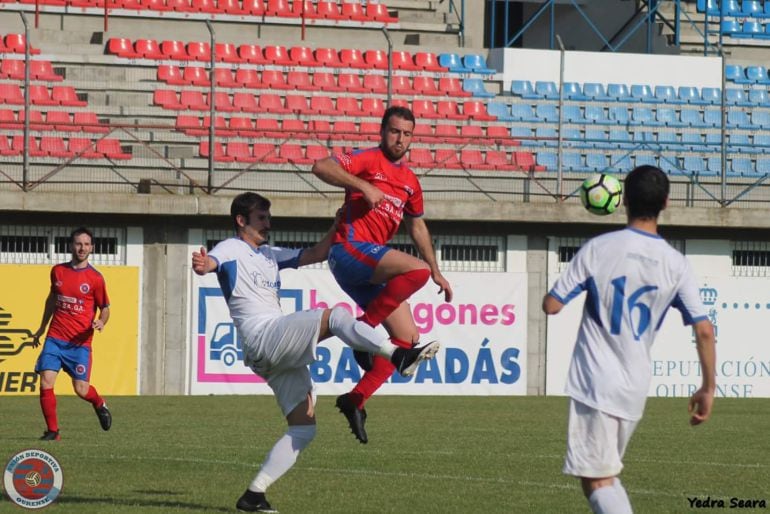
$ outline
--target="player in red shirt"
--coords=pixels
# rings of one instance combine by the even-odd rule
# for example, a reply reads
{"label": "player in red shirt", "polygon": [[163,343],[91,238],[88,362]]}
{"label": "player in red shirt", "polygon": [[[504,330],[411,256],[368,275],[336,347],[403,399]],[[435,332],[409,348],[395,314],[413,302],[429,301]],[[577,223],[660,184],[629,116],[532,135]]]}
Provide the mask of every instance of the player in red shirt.
{"label": "player in red shirt", "polygon": [[[395,345],[410,348],[418,341],[419,333],[406,300],[432,278],[448,303],[452,297],[452,287],[439,271],[429,232],[423,218],[423,198],[421,186],[416,176],[405,164],[405,156],[410,144],[415,124],[414,115],[409,109],[397,106],[386,109],[381,122],[381,141],[378,147],[322,159],[313,166],[313,173],[323,181],[346,189],[345,200],[328,260],[331,269],[339,285],[365,312],[360,319],[372,326],[383,324]],[[355,352],[357,362],[367,371],[352,391],[337,398],[336,405],[346,417],[353,433],[360,442],[367,443],[365,402],[393,374],[394,366],[385,359]],[[402,220],[422,260],[387,246],[396,233]]]}
{"label": "player in red shirt", "polygon": [[[39,339],[51,321],[44,345],[34,370],[40,375],[40,402],[47,428],[41,440],[60,440],[54,389],[56,378],[62,368],[72,377],[73,387],[78,396],[92,404],[103,430],[109,430],[111,425],[111,415],[103,399],[89,382],[91,369],[91,342],[94,330],[102,331],[110,316],[109,300],[104,279],[100,273],[89,264],[88,260],[93,248],[93,234],[86,228],[82,227],[73,231],[70,238],[72,257],[71,262],[54,265],[50,272],[51,288],[46,301],[40,327],[33,337],[36,348],[39,344]],[[96,318],[97,308],[100,314]]]}

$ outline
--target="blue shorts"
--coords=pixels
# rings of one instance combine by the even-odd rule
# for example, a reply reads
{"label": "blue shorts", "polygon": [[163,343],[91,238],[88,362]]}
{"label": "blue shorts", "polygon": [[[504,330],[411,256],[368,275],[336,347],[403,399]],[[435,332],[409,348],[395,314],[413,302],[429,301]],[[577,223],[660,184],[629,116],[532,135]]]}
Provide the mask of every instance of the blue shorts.
{"label": "blue shorts", "polygon": [[352,241],[335,244],[331,247],[328,259],[329,266],[338,284],[356,303],[360,308],[365,309],[371,300],[376,297],[385,286],[381,284],[372,284],[370,281],[377,265],[383,256],[391,249],[387,246],[371,243]]}
{"label": "blue shorts", "polygon": [[88,382],[90,378],[91,364],[91,348],[88,346],[76,345],[50,337],[46,337],[43,349],[38,358],[35,368],[35,372],[40,373],[41,371],[48,370],[58,372],[63,368],[72,378]]}

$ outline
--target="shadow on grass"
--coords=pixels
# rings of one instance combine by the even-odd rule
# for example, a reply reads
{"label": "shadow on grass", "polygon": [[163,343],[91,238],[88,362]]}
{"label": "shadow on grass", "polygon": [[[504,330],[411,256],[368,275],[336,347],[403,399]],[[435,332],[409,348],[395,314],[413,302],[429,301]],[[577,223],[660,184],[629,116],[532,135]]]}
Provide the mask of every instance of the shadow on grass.
{"label": "shadow on grass", "polygon": [[[98,498],[90,497],[65,496],[57,499],[57,503],[64,505],[69,504],[95,504],[119,505],[131,507],[162,508],[175,508],[209,512],[232,512],[233,508],[228,508],[222,507],[218,508],[207,505],[174,501],[168,501],[144,499],[121,499],[105,497]],[[153,491],[149,494],[155,494],[166,493],[165,491]]]}

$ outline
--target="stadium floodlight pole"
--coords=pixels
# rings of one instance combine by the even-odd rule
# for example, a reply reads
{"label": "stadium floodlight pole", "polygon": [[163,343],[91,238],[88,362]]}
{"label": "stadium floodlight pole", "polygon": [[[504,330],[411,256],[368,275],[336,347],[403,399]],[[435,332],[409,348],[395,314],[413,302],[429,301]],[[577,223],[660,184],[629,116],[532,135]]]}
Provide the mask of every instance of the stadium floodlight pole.
{"label": "stadium floodlight pole", "polygon": [[208,166],[207,189],[207,194],[211,194],[212,190],[212,184],[214,169],[215,139],[215,71],[215,49],[216,39],[215,32],[210,20],[206,19],[205,23],[210,35],[210,72],[209,76],[210,82],[209,99],[209,114],[210,118],[209,125],[209,145]]}
{"label": "stadium floodlight pole", "polygon": [[563,200],[563,170],[562,166],[563,146],[563,105],[564,101],[563,97],[564,85],[565,55],[565,48],[559,34],[556,34],[556,39],[560,48],[560,67],[559,90],[558,115],[557,152],[557,194],[560,200]]}
{"label": "stadium floodlight pole", "polygon": [[27,191],[29,178],[29,143],[30,121],[30,45],[28,21],[24,12],[19,11],[24,26],[25,48],[24,96],[24,111],[23,142],[22,187],[23,191]]}
{"label": "stadium floodlight pole", "polygon": [[382,25],[381,29],[384,34],[388,44],[388,70],[387,101],[388,107],[391,107],[392,89],[392,49],[393,45],[386,26]]}
{"label": "stadium floodlight pole", "polygon": [[726,105],[726,82],[725,78],[726,72],[726,61],[721,41],[717,44],[721,62],[721,118],[721,148],[720,157],[721,165],[720,204],[724,207],[726,196],[726,120],[727,116]]}

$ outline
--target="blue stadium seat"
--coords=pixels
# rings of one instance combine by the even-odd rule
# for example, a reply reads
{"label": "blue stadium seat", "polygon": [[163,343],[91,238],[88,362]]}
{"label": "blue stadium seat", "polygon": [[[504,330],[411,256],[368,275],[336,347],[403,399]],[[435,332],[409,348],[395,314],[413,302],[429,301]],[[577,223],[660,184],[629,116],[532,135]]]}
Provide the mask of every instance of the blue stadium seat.
{"label": "blue stadium seat", "polygon": [[624,125],[628,124],[630,120],[628,108],[624,106],[610,106],[608,110],[609,122],[611,123]]}
{"label": "blue stadium seat", "polygon": [[676,157],[664,156],[660,156],[659,161],[659,168],[663,171],[668,174],[681,174],[681,171],[679,162],[680,160]]}
{"label": "blue stadium seat", "polygon": [[703,117],[700,111],[696,109],[682,109],[680,113],[680,120],[684,126],[695,127],[707,127],[710,126],[703,121]]}
{"label": "blue stadium seat", "polygon": [[610,159],[609,172],[620,173],[626,173],[631,171],[634,167],[630,156],[626,154],[622,155],[618,155],[614,156]]}
{"label": "blue stadium seat", "polygon": [[654,95],[655,99],[659,102],[672,103],[677,101],[676,91],[673,86],[667,85],[656,85],[654,89]]}
{"label": "blue stadium seat", "polygon": [[680,86],[678,89],[678,98],[681,103],[696,103],[699,99],[699,93],[697,87],[687,86]]}
{"label": "blue stadium seat", "polygon": [[535,130],[535,137],[537,138],[537,142],[542,146],[543,145],[550,147],[556,147],[558,144],[558,134],[556,128],[552,127],[542,126],[538,126]]}
{"label": "blue stadium seat", "polygon": [[580,84],[573,82],[564,82],[563,85],[564,99],[573,100],[577,100],[584,101],[588,99],[583,93]]}
{"label": "blue stadium seat", "polygon": [[488,67],[484,56],[477,54],[468,54],[463,57],[462,62],[465,68],[471,70],[475,73],[486,74],[492,74],[497,73],[497,70]]}
{"label": "blue stadium seat", "polygon": [[725,66],[725,80],[737,83],[749,83],[746,77],[743,66],[734,64],[729,64]]}
{"label": "blue stadium seat", "polygon": [[745,90],[744,89],[730,88],[726,88],[726,103],[729,105],[748,106],[752,105]]}
{"label": "blue stadium seat", "polygon": [[587,146],[585,142],[584,137],[580,129],[576,128],[569,127],[565,127],[562,131],[562,142],[564,147],[573,148],[583,148]]}
{"label": "blue stadium seat", "polygon": [[471,93],[474,97],[491,98],[496,96],[495,94],[490,92],[486,90],[484,83],[481,79],[475,78],[467,78],[463,80],[463,90]]}
{"label": "blue stadium seat", "polygon": [[552,100],[559,99],[559,92],[557,87],[555,83],[550,81],[537,81],[535,84],[535,91],[540,98]]}
{"label": "blue stadium seat", "polygon": [[766,106],[770,105],[770,101],[768,98],[768,93],[767,89],[763,88],[761,89],[753,89],[749,90],[748,101],[752,106]]}
{"label": "blue stadium seat", "polygon": [[754,167],[750,158],[742,157],[736,157],[730,160],[730,166],[728,169],[728,174],[732,174],[742,176],[755,176],[756,174]]}
{"label": "blue stadium seat", "polygon": [[701,90],[701,104],[710,105],[721,105],[721,88],[707,87],[703,87]]}
{"label": "blue stadium seat", "polygon": [[511,85],[511,93],[516,96],[519,96],[526,99],[530,99],[537,98],[537,96],[534,92],[534,89],[530,81],[524,80],[512,80]]}
{"label": "blue stadium seat", "polygon": [[727,151],[731,153],[735,152],[740,153],[756,153],[757,151],[751,143],[747,134],[734,133],[729,135],[728,140],[729,141]]}
{"label": "blue stadium seat", "polygon": [[704,124],[709,127],[717,127],[721,126],[722,122],[722,114],[720,110],[714,109],[706,109],[704,112]]}
{"label": "blue stadium seat", "polygon": [[631,141],[631,136],[627,130],[611,129],[609,132],[609,138],[611,146],[621,150],[625,150],[633,148],[635,145]]}
{"label": "blue stadium seat", "polygon": [[768,77],[767,69],[763,66],[747,66],[745,70],[747,79],[752,83],[763,84],[765,85],[770,84],[770,80]]}
{"label": "blue stadium seat", "polygon": [[471,69],[464,66],[462,59],[458,54],[450,53],[444,53],[439,55],[439,65],[448,68],[450,72],[468,73],[472,71]]}
{"label": "blue stadium seat", "polygon": [[524,138],[519,140],[522,146],[536,146],[537,142],[531,139],[533,135],[532,129],[528,127],[518,126],[513,126],[510,130],[511,137],[515,139]]}
{"label": "blue stadium seat", "polygon": [[759,176],[765,176],[770,174],[770,158],[758,158],[756,162],[756,171]]}
{"label": "blue stadium seat", "polygon": [[661,124],[667,126],[671,127],[675,127],[686,126],[686,123],[681,122],[677,113],[673,108],[665,107],[658,107],[656,111],[656,121]]}
{"label": "blue stadium seat", "polygon": [[753,125],[765,129],[770,129],[770,112],[764,111],[756,110],[751,112],[751,120]]}
{"label": "blue stadium seat", "polygon": [[542,104],[540,103],[536,105],[535,114],[539,121],[548,123],[551,122],[558,122],[559,117],[558,111],[556,106],[551,104]]}
{"label": "blue stadium seat", "polygon": [[743,16],[752,17],[763,17],[764,13],[763,2],[759,0],[743,0],[741,12]]}
{"label": "blue stadium seat", "polygon": [[712,152],[721,150],[722,138],[720,132],[709,132],[705,134],[705,145],[706,150]]}
{"label": "blue stadium seat", "polygon": [[695,132],[682,132],[682,140],[683,148],[686,149],[696,151],[703,151],[704,139],[702,134]]}
{"label": "blue stadium seat", "polygon": [[664,150],[679,150],[680,148],[677,132],[666,131],[662,131],[657,133],[657,138],[659,146]]}
{"label": "blue stadium seat", "polygon": [[731,128],[743,128],[748,129],[753,128],[753,126],[747,112],[743,111],[744,110],[729,109],[727,115],[727,126]]}
{"label": "blue stadium seat", "polygon": [[[496,116],[498,120],[505,121],[513,121],[519,119],[511,115],[511,110],[507,104],[496,102],[489,102],[487,105],[487,110],[490,115]],[[523,121],[535,121],[534,114],[531,113],[532,110],[530,106],[526,105],[521,105],[521,107],[525,107],[529,109],[531,117]]]}
{"label": "blue stadium seat", "polygon": [[658,167],[658,160],[655,155],[647,154],[637,154],[634,159],[634,166],[641,166],[646,165]]}
{"label": "blue stadium seat", "polygon": [[608,160],[606,155],[598,153],[588,153],[586,156],[586,168],[591,171],[603,171],[608,168]]}
{"label": "blue stadium seat", "polygon": [[722,167],[721,164],[721,157],[708,157],[707,160],[706,168],[702,174],[705,175],[711,175],[715,176],[721,174]]}
{"label": "blue stadium seat", "polygon": [[[513,104],[511,107],[510,119],[514,121],[527,121],[536,122],[538,120],[530,105],[522,104]],[[490,108],[493,102],[490,102],[487,106],[489,114],[497,116],[496,112],[491,112]],[[497,119],[500,119],[499,115]]]}
{"label": "blue stadium seat", "polygon": [[756,151],[764,154],[770,153],[770,134],[762,133],[758,133],[753,135],[753,144]]}
{"label": "blue stadium seat", "polygon": [[546,152],[538,151],[536,157],[536,161],[538,165],[545,166],[549,170],[556,170],[558,165],[557,161],[558,157],[556,153],[550,152]]}
{"label": "blue stadium seat", "polygon": [[563,105],[563,121],[569,123],[586,123],[581,107],[577,105]]}
{"label": "blue stadium seat", "polygon": [[609,123],[609,121],[605,113],[605,110],[603,106],[591,105],[586,105],[585,110],[585,116],[586,120],[590,123],[604,124]]}
{"label": "blue stadium seat", "polygon": [[562,169],[575,172],[580,172],[589,171],[586,167],[583,161],[583,157],[580,153],[570,152],[562,152]]}
{"label": "blue stadium seat", "polygon": [[650,86],[646,85],[633,84],[631,87],[631,95],[634,100],[644,102],[654,102],[656,101],[652,93]]}
{"label": "blue stadium seat", "polygon": [[632,107],[632,123],[637,125],[652,126],[658,126],[661,124],[655,120],[654,115],[652,109],[645,107]]}
{"label": "blue stadium seat", "polygon": [[737,34],[741,32],[741,27],[739,22],[735,20],[722,20],[720,24],[720,30],[722,34],[726,35],[730,35]]}
{"label": "blue stadium seat", "polygon": [[741,14],[741,9],[738,0],[721,0],[721,10],[723,15],[733,16],[737,16]]}
{"label": "blue stadium seat", "polygon": [[583,94],[589,98],[595,100],[603,101],[607,101],[611,99],[605,92],[605,89],[603,85],[599,83],[584,83],[583,88]]}
{"label": "blue stadium seat", "polygon": [[765,33],[763,24],[757,21],[753,20],[745,20],[742,25],[741,32],[741,37],[763,38]]}
{"label": "blue stadium seat", "polygon": [[718,6],[717,0],[697,0],[696,4],[696,8],[698,12],[703,13],[708,13],[709,16],[714,15],[718,16],[720,13],[719,4]]}
{"label": "blue stadium seat", "polygon": [[657,141],[654,132],[641,128],[634,131],[633,134],[633,141],[642,147],[647,148],[658,148]]}
{"label": "blue stadium seat", "polygon": [[683,160],[683,166],[685,174],[696,174],[700,175],[706,172],[705,160],[701,157],[685,156]]}
{"label": "blue stadium seat", "polygon": [[610,83],[607,87],[607,94],[610,98],[612,100],[624,102],[628,102],[633,100],[630,95],[629,89],[627,85],[623,84]]}
{"label": "blue stadium seat", "polygon": [[608,149],[612,146],[608,140],[608,136],[607,132],[603,129],[594,128],[586,129],[585,138],[586,142],[590,145],[595,148],[604,149]]}

